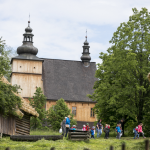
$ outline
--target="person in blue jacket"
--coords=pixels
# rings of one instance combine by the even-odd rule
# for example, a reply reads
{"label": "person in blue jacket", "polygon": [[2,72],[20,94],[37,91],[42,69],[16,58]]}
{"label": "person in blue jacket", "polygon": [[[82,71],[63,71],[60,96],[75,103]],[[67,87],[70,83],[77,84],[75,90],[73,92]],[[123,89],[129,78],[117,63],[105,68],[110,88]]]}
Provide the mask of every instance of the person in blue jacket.
{"label": "person in blue jacket", "polygon": [[69,115],[66,120],[66,134],[65,136],[66,138],[70,127],[70,115]]}
{"label": "person in blue jacket", "polygon": [[117,138],[120,139],[121,135],[121,131],[120,126],[122,125],[118,124],[117,125],[116,130],[117,134]]}

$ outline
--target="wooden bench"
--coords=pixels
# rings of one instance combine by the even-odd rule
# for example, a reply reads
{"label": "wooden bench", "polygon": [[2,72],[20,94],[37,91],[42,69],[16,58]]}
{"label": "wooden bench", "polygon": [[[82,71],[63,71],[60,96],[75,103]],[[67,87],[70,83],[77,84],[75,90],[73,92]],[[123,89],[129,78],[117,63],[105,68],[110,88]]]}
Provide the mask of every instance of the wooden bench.
{"label": "wooden bench", "polygon": [[69,130],[68,136],[68,140],[69,139],[73,141],[80,141],[89,140],[90,136],[90,132],[88,131],[83,131],[79,129],[75,130]]}

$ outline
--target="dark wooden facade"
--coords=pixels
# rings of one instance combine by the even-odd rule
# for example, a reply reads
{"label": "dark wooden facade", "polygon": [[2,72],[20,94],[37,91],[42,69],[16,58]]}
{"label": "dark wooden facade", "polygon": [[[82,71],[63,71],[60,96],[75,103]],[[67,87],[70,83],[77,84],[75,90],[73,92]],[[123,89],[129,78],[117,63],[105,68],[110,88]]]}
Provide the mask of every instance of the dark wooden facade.
{"label": "dark wooden facade", "polygon": [[5,118],[1,113],[0,116],[0,133],[2,133],[8,135],[30,135],[30,115],[26,113],[24,113],[24,115],[21,120],[19,117],[16,117],[11,115]]}

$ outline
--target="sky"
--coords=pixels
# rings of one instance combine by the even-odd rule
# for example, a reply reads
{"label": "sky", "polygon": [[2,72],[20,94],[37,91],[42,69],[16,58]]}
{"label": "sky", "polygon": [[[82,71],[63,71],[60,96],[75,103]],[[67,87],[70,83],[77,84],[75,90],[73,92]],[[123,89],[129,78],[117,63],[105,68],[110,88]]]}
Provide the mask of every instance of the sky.
{"label": "sky", "polygon": [[30,26],[33,30],[34,37],[33,38],[34,46],[38,48],[38,52],[37,56],[41,58],[61,59],[66,60],[75,60],[80,61],[80,57],[82,56],[83,49],[82,47],[85,40],[86,32],[87,29],[87,39],[90,46],[90,50],[91,62],[101,63],[103,61],[99,59],[99,53],[102,52],[107,53],[107,49],[111,46],[109,43],[114,33],[122,22],[126,22],[129,20],[129,16],[133,15],[132,8],[136,8],[140,11],[142,7],[146,7],[150,12],[150,4],[149,0],[0,0],[0,35],[7,45],[12,47],[15,50],[22,45],[23,37],[24,32],[25,34],[25,29],[28,25],[29,15],[30,13]]}

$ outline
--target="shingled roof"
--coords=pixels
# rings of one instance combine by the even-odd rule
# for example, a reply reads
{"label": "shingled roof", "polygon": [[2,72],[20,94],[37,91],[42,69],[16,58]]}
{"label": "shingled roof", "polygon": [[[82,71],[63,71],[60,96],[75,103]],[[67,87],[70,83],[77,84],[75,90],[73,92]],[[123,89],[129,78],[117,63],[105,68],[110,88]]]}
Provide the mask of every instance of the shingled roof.
{"label": "shingled roof", "polygon": [[85,67],[81,61],[58,60],[56,60],[58,59],[44,59],[43,66],[43,79],[44,93],[48,100],[57,100],[61,98],[62,98],[67,101],[73,101],[78,102],[76,101],[85,102],[92,102],[92,100],[86,96],[88,95],[86,94],[91,94],[94,92],[93,87],[96,80],[95,75],[96,67],[96,63],[91,61],[90,66],[86,67]]}

